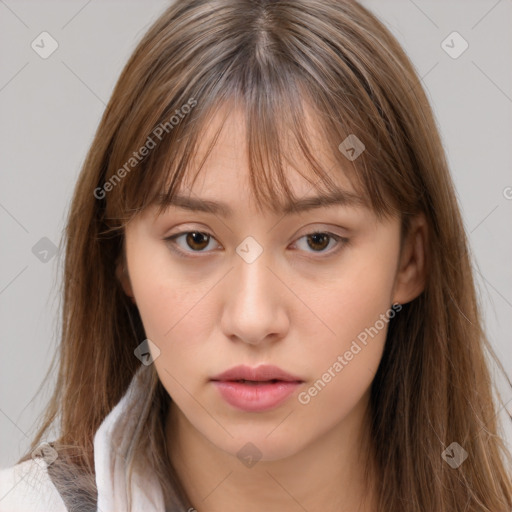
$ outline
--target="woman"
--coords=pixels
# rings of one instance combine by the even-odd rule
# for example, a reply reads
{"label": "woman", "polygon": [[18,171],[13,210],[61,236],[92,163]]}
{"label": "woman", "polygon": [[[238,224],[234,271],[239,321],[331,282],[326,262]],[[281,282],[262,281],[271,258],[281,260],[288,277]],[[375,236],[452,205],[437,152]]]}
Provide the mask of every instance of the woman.
{"label": "woman", "polygon": [[[499,437],[491,380],[483,351],[489,348],[481,325],[465,234],[452,183],[431,109],[412,65],[389,31],[367,10],[353,1],[176,1],[151,27],[124,69],[108,105],[77,184],[67,228],[63,326],[58,383],[41,428],[25,458],[2,474],[0,510],[184,510],[213,511],[239,509],[368,511],[509,511],[512,506],[512,485],[505,446]],[[56,420],[61,430],[56,439],[47,436]]]}

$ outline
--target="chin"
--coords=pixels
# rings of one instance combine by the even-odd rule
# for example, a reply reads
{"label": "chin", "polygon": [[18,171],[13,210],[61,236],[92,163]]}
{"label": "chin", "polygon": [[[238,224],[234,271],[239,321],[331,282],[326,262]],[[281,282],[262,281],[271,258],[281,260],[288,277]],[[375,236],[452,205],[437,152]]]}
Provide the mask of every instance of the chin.
{"label": "chin", "polygon": [[258,432],[254,427],[249,429],[245,432],[241,429],[236,433],[230,430],[234,437],[225,436],[222,440],[209,439],[210,441],[223,451],[241,460],[241,462],[248,461],[246,465],[251,468],[252,461],[273,461],[285,459],[295,454],[302,449],[305,442],[304,438],[301,434],[301,439],[294,439],[285,433],[281,436],[275,433],[269,434],[269,429],[262,429]]}

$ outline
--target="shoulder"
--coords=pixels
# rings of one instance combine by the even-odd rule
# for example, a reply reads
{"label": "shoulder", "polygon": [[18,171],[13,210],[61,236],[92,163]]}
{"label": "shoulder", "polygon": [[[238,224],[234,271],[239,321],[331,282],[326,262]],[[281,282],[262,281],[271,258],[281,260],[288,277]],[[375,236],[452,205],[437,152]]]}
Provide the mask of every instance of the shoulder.
{"label": "shoulder", "polygon": [[57,489],[49,476],[46,464],[42,459],[35,460],[30,459],[11,467],[0,469],[0,512],[66,512],[67,509]]}

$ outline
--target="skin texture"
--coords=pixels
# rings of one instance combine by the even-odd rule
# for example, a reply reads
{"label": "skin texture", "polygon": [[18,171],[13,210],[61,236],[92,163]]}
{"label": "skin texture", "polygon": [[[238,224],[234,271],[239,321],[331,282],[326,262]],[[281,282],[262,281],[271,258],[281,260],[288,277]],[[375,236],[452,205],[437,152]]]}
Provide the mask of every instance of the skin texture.
{"label": "skin texture", "polygon": [[[400,253],[400,219],[380,221],[367,207],[338,205],[287,216],[257,212],[249,194],[243,115],[234,109],[224,124],[223,130],[193,188],[183,190],[194,197],[227,202],[235,212],[232,218],[171,207],[159,218],[151,206],[126,226],[126,271],[117,269],[125,291],[136,302],[148,337],[161,351],[154,364],[160,379],[173,400],[167,423],[168,454],[198,512],[279,510],[284,511],[376,511],[372,492],[364,490],[362,457],[367,445],[366,415],[370,386],[380,362],[387,332],[387,323],[307,405],[299,402],[297,393],[274,410],[255,413],[239,411],[225,402],[209,378],[238,364],[275,364],[305,381],[298,392],[306,391],[346,352],[359,334],[373,325],[393,304],[411,302],[423,290],[426,229],[422,215],[416,218]],[[192,257],[178,257],[163,238],[184,231],[208,232],[212,238],[196,241],[183,235],[175,243]],[[247,236],[252,236],[264,250],[250,265],[235,250]],[[315,189],[291,168],[288,175],[293,191],[300,197],[317,195]],[[246,467],[236,455],[249,441],[258,448],[262,458],[252,467]],[[348,244],[332,239],[308,242],[307,235],[316,230],[349,238]],[[317,153],[332,168],[321,142],[312,135]],[[343,173],[332,174],[343,189],[354,191]],[[210,123],[213,130],[220,118]]]}

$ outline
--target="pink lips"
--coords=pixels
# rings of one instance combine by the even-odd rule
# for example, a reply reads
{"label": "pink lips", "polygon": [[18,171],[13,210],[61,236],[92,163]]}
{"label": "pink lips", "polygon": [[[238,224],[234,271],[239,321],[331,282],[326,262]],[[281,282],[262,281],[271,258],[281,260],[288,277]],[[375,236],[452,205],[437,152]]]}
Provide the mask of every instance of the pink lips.
{"label": "pink lips", "polygon": [[275,408],[290,396],[303,381],[299,378],[290,374],[275,366],[265,364],[255,368],[241,365],[230,369],[216,376],[211,379],[224,399],[231,405],[239,409],[249,412],[256,412],[268,410]]}

